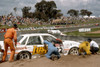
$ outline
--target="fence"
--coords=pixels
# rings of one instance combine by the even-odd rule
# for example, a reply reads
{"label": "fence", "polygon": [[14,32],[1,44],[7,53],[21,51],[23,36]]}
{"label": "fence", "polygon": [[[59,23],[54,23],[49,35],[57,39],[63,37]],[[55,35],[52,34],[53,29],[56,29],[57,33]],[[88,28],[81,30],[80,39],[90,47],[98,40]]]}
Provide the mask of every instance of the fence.
{"label": "fence", "polygon": [[79,32],[90,32],[91,30],[91,28],[81,28],[80,27]]}

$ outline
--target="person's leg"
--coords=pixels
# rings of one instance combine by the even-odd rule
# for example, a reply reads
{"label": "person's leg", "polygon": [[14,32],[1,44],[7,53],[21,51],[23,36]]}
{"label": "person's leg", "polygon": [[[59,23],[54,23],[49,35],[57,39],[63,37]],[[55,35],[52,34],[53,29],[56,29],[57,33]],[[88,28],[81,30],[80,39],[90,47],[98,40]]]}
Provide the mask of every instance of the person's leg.
{"label": "person's leg", "polygon": [[97,53],[99,50],[99,48],[95,47],[94,48],[94,53]]}
{"label": "person's leg", "polygon": [[10,41],[9,44],[11,52],[11,54],[9,60],[10,61],[14,61],[15,49],[14,44],[13,46],[13,41]]}
{"label": "person's leg", "polygon": [[50,59],[53,52],[53,50],[49,49],[48,48],[48,51],[45,55],[46,57]]}
{"label": "person's leg", "polygon": [[90,50],[93,55],[94,53],[94,47],[91,47]]}
{"label": "person's leg", "polygon": [[8,45],[6,41],[4,41],[4,49],[5,49],[3,54],[2,61],[4,62],[6,58],[7,55]]}
{"label": "person's leg", "polygon": [[79,54],[80,56],[82,52],[80,47],[79,49],[78,52],[79,50]]}
{"label": "person's leg", "polygon": [[56,50],[53,52],[56,56],[57,54],[58,59],[61,57],[58,51]]}

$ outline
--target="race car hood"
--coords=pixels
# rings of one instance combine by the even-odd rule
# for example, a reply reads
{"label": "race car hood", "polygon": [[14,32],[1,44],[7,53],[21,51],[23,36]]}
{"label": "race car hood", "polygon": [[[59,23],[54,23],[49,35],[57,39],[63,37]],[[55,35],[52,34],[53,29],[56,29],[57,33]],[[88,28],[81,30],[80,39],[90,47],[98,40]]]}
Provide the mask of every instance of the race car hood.
{"label": "race car hood", "polygon": [[70,45],[68,46],[74,46],[79,47],[80,43],[80,42],[73,41],[67,40],[63,40],[63,45],[65,46],[68,45],[66,46]]}

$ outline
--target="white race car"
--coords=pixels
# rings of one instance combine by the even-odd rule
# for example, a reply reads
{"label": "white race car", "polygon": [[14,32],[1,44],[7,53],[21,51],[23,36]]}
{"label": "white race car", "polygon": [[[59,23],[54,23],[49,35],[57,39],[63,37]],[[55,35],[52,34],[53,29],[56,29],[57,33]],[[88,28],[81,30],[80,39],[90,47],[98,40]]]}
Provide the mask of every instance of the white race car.
{"label": "white race car", "polygon": [[[56,37],[50,34],[44,33],[36,33],[32,34],[23,34],[19,36],[18,37],[17,42],[17,46],[15,47],[16,49],[15,55],[15,59],[19,60],[20,59],[31,59],[32,55],[33,57],[33,52],[37,52],[36,51],[38,52],[36,53],[43,52],[42,48],[39,49],[41,50],[38,49],[34,51],[34,46],[39,47],[44,47],[44,40],[46,40],[50,41],[55,40],[56,42],[56,47],[58,48],[59,52],[63,53],[65,55],[69,54],[76,55],[78,54],[78,48],[80,43],[78,42],[65,40],[63,41],[62,39],[62,43],[60,42],[59,41]],[[4,45],[3,41],[0,41],[0,49],[4,49]],[[11,53],[9,48],[8,50],[7,57],[8,55],[7,60],[8,58]],[[0,53],[0,56],[3,56],[1,54],[3,53]]]}

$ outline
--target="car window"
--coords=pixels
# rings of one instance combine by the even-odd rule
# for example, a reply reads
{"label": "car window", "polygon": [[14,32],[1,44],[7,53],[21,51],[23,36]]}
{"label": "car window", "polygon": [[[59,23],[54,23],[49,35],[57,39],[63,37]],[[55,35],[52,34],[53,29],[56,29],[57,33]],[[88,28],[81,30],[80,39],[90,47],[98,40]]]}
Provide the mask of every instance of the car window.
{"label": "car window", "polygon": [[21,44],[24,45],[25,45],[27,38],[25,38]]}
{"label": "car window", "polygon": [[45,40],[49,40],[47,41],[51,42],[53,41],[56,40],[54,37],[50,36],[43,36],[44,41]]}
{"label": "car window", "polygon": [[33,36],[29,37],[29,39],[27,45],[40,45],[41,43],[40,37],[38,36]]}
{"label": "car window", "polygon": [[17,42],[18,42],[25,36],[18,36],[17,38]]}

